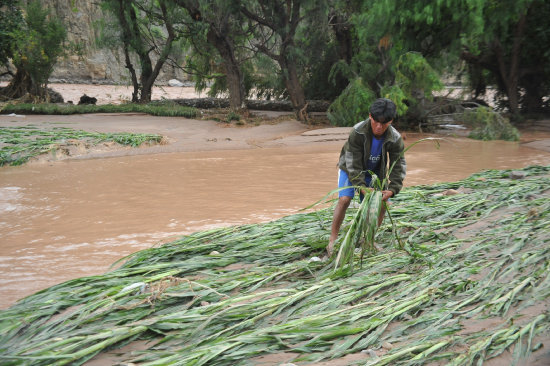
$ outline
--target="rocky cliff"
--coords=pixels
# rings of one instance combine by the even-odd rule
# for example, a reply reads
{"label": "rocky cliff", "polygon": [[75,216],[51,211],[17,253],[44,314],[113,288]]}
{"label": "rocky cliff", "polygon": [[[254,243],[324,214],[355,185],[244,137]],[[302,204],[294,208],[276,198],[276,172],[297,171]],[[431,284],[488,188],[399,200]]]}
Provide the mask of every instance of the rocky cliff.
{"label": "rocky cliff", "polygon": [[[100,0],[41,0],[42,4],[47,7],[63,22],[67,29],[68,41],[79,45],[82,49],[82,56],[70,55],[58,62],[50,79],[52,81],[69,82],[130,84],[129,74],[124,65],[124,57],[122,51],[99,46],[97,41],[100,35],[99,21],[110,15],[104,14],[100,6]],[[185,74],[173,67],[165,66],[156,82],[163,85],[170,79],[176,78],[180,80],[186,80]]]}

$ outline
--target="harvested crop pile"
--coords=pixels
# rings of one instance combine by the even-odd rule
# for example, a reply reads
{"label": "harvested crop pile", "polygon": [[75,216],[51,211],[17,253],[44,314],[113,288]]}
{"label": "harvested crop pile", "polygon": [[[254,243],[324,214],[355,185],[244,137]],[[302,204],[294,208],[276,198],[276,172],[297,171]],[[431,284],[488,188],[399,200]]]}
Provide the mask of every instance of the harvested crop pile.
{"label": "harvested crop pile", "polygon": [[381,251],[364,256],[361,268],[356,252],[353,271],[334,271],[334,264],[311,259],[321,256],[328,241],[332,209],[291,216],[265,224],[226,228],[197,233],[166,245],[133,254],[117,269],[103,275],[72,280],[27,297],[0,314],[0,364],[32,364],[41,365],[81,363],[123,346],[147,342],[145,350],[122,353],[116,362],[153,365],[225,365],[252,364],[266,354],[297,364],[322,361],[351,360],[366,365],[437,364],[464,365],[478,364],[495,357],[508,357],[502,365],[525,359],[548,357],[550,277],[550,167],[527,167],[515,180],[508,171],[487,171],[458,182],[406,188],[394,199],[390,210],[405,252],[397,243],[388,219],[374,238]]}

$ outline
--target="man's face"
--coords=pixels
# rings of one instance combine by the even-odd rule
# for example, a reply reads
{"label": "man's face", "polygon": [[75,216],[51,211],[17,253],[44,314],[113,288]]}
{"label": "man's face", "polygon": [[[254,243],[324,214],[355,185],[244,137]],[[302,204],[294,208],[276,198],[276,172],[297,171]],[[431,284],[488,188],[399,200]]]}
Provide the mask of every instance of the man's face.
{"label": "man's face", "polygon": [[371,125],[372,130],[376,138],[378,138],[382,137],[391,124],[392,120],[388,122],[384,123],[382,123],[375,121],[373,117],[369,114]]}

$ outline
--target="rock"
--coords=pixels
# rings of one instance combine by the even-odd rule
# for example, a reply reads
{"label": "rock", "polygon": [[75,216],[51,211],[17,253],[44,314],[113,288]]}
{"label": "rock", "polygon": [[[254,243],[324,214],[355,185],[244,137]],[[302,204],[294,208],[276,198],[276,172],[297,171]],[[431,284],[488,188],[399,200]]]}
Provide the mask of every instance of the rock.
{"label": "rock", "polygon": [[50,88],[47,88],[46,91],[50,103],[63,103],[64,101],[64,100],[61,94]]}
{"label": "rock", "polygon": [[211,251],[209,255],[216,256],[214,255],[219,255],[221,254],[217,251]]}
{"label": "rock", "polygon": [[184,85],[183,83],[176,79],[171,79],[168,81],[168,85],[174,87],[183,87]]}
{"label": "rock", "polygon": [[516,180],[523,179],[526,177],[526,173],[522,171],[513,171],[509,173],[509,177],[512,179]]}
{"label": "rock", "polygon": [[456,190],[452,189],[449,189],[445,191],[442,194],[445,196],[449,196],[459,194],[460,192]]}
{"label": "rock", "polygon": [[85,94],[84,95],[80,97],[80,101],[79,101],[78,105],[95,105],[97,102],[97,98],[93,97],[90,97]]}
{"label": "rock", "polygon": [[378,358],[378,357],[375,351],[371,349],[365,349],[360,352],[366,354],[369,356],[373,358]]}
{"label": "rock", "polygon": [[394,347],[393,346],[390,342],[384,341],[386,342],[382,342],[381,346],[385,349],[388,350],[390,350]]}
{"label": "rock", "polygon": [[315,257],[311,257],[308,262],[322,262],[321,258],[314,256]]}
{"label": "rock", "polygon": [[458,193],[463,194],[469,194],[473,192],[474,190],[470,188],[465,188],[464,186],[460,186],[457,190]]}

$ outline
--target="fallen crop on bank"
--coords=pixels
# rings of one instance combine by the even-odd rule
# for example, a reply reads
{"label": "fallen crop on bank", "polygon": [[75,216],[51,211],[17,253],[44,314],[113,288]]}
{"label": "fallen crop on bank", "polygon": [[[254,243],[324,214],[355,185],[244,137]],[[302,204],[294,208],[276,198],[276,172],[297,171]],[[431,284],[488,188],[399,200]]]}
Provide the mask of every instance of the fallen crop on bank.
{"label": "fallen crop on bank", "polygon": [[162,139],[162,135],[154,134],[114,133],[89,132],[63,127],[55,127],[50,130],[43,130],[31,125],[26,126],[14,127],[0,127],[0,166],[7,165],[19,165],[23,164],[33,157],[43,154],[54,152],[68,144],[75,143],[86,143],[92,145],[96,145],[103,142],[115,142],[122,145],[137,147],[145,143],[160,143]]}
{"label": "fallen crop on bank", "polygon": [[[124,259],[118,268],[103,275],[72,280],[31,295],[0,314],[0,364],[7,365],[79,364],[124,346],[130,347],[118,357],[118,362],[148,365],[249,365],[265,354],[295,364],[341,360],[362,365],[420,365],[424,364],[477,365],[496,357],[506,357],[505,365],[547,353],[550,328],[548,304],[550,296],[550,167],[526,167],[524,179],[512,179],[509,171],[485,171],[458,182],[406,188],[393,201],[391,211],[396,230],[406,250],[401,249],[387,219],[376,235],[376,243],[383,250],[365,256],[360,267],[360,253],[355,253],[354,270],[333,272],[334,264],[318,261],[328,241],[332,209],[291,216],[265,224],[224,228],[193,234],[161,247],[140,251]],[[133,345],[147,341],[145,349],[130,351]]]}

